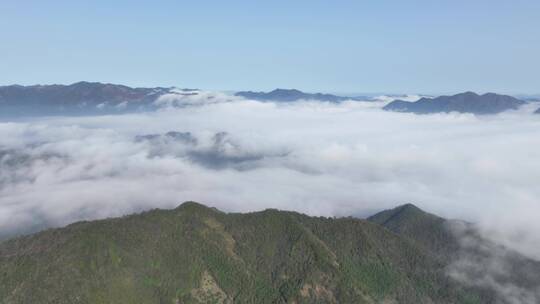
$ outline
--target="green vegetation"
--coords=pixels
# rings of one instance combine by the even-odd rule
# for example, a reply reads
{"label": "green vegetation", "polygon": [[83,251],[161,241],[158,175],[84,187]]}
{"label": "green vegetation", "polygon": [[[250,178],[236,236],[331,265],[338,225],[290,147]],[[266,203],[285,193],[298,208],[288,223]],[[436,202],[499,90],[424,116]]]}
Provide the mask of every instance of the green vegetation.
{"label": "green vegetation", "polygon": [[432,214],[423,211],[417,207],[411,204],[406,204],[390,210],[386,210],[376,214],[368,218],[369,221],[379,224],[392,231],[404,237],[414,241],[418,245],[431,252],[441,255],[444,260],[450,258],[449,254],[457,253],[459,245],[456,236],[449,229],[452,222]]}
{"label": "green vegetation", "polygon": [[[296,213],[273,210],[247,214],[228,214],[189,201],[173,210],[156,210],[121,218],[79,223],[10,240],[0,244],[0,303],[265,303],[489,303],[490,299],[483,296],[482,291],[463,287],[445,275],[445,264],[438,253],[429,250],[431,241],[422,237],[418,240],[398,235],[394,231],[415,231],[415,225],[434,219],[419,210],[412,210],[412,216],[394,211],[371,218],[376,223],[352,218],[334,219],[308,216]],[[400,223],[392,222],[394,232],[378,224],[389,224],[392,217]]]}

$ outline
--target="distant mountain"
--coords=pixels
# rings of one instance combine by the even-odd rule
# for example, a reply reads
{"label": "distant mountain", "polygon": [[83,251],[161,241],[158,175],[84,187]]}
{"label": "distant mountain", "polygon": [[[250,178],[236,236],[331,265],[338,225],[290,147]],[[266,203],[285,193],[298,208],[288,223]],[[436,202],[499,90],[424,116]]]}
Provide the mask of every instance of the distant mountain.
{"label": "distant mountain", "polygon": [[[69,85],[40,85],[24,86],[18,85],[0,86],[0,117],[14,117],[56,115],[83,115],[110,114],[143,111],[154,110],[160,107],[194,105],[215,102],[216,94],[197,90],[158,87],[152,88],[134,88],[122,85],[94,82],[86,82],[82,81]],[[366,97],[345,97],[318,93],[314,94],[306,93],[296,90],[288,90],[278,89],[268,93],[258,92],[239,92],[235,94],[252,100],[277,101],[285,102],[305,99],[321,101],[338,102],[348,100],[370,100]]]}
{"label": "distant mountain", "polygon": [[540,114],[540,108],[538,109],[533,113],[537,114]]}
{"label": "distant mountain", "polygon": [[[449,275],[452,259],[430,249],[450,238],[449,234],[429,233],[443,228],[444,219],[426,213],[412,205],[406,205],[374,215],[369,221],[352,218],[310,217],[299,213],[271,210],[246,214],[226,213],[189,201],[173,210],[156,210],[120,218],[76,223],[60,229],[53,229],[0,243],[0,303],[293,303],[509,303],[492,286],[467,284]],[[529,270],[518,279],[508,275],[504,291],[515,285],[524,293],[530,285],[540,283],[540,265],[531,260],[519,260],[518,266],[526,265]],[[524,269],[517,267],[508,272],[518,274]],[[484,257],[477,255],[479,265]]]}
{"label": "distant mountain", "polygon": [[299,100],[314,100],[318,101],[339,102],[347,100],[354,100],[358,101],[365,100],[371,100],[367,97],[350,97],[338,96],[330,94],[314,93],[305,93],[301,91],[294,89],[276,89],[270,92],[262,92],[244,91],[238,92],[234,95],[238,96],[253,100],[264,101],[292,102]]}
{"label": "distant mountain", "polygon": [[467,92],[451,96],[442,96],[434,98],[422,98],[415,102],[411,102],[400,100],[396,100],[386,105],[383,109],[389,111],[404,112],[408,112],[420,114],[456,112],[462,113],[485,114],[496,114],[508,110],[516,109],[527,102],[509,96],[490,93],[479,95],[473,92]]}
{"label": "distant mountain", "polygon": [[39,85],[27,86],[13,85],[0,87],[0,112],[5,115],[76,114],[105,113],[117,110],[128,111],[150,106],[160,96],[168,92],[168,88],[133,88],[121,85],[92,82],[79,82],[69,85]]}

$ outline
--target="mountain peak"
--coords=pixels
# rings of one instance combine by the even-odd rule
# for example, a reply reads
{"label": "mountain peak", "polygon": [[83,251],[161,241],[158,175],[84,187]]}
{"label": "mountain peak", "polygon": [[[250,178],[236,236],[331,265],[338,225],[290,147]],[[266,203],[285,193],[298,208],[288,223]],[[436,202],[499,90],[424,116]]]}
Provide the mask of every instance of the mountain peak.
{"label": "mountain peak", "polygon": [[466,91],[466,92],[458,94],[456,95],[459,95],[471,97],[476,97],[481,96],[475,92],[471,91]]}
{"label": "mountain peak", "polygon": [[74,87],[80,87],[97,86],[102,86],[106,85],[106,84],[99,82],[98,82],[81,81],[70,84],[69,86]]}
{"label": "mountain peak", "polygon": [[82,80],[84,81],[80,81],[72,83],[71,85],[80,85],[91,84],[95,84],[99,82],[92,82],[86,81]]}
{"label": "mountain peak", "polygon": [[200,203],[192,201],[188,201],[184,202],[177,207],[176,210],[211,210],[212,208]]}
{"label": "mountain peak", "polygon": [[270,92],[271,93],[292,93],[296,94],[301,93],[299,94],[303,94],[305,93],[301,91],[296,89],[289,89],[277,88]]}
{"label": "mountain peak", "polygon": [[369,221],[375,222],[384,226],[392,230],[397,227],[403,227],[403,224],[407,224],[408,222],[412,222],[423,221],[429,219],[437,218],[437,216],[431,214],[424,211],[415,205],[410,203],[407,203],[394,208],[382,211],[368,218]]}
{"label": "mountain peak", "polygon": [[395,209],[408,210],[412,210],[416,211],[425,212],[417,206],[411,203],[405,203],[407,204],[400,205],[394,208]]}
{"label": "mountain peak", "polygon": [[368,218],[368,221],[376,223],[399,235],[401,235],[415,242],[424,248],[428,248],[438,254],[445,254],[450,251],[455,250],[458,246],[456,238],[448,228],[448,220],[427,212],[412,204],[405,204],[392,209],[382,211]]}
{"label": "mountain peak", "polygon": [[384,210],[370,217],[372,219],[377,219],[377,222],[384,225],[387,222],[394,220],[399,217],[401,218],[413,216],[418,215],[427,215],[428,213],[424,211],[415,205],[411,203],[407,203],[405,204],[399,205],[395,207],[390,209]]}

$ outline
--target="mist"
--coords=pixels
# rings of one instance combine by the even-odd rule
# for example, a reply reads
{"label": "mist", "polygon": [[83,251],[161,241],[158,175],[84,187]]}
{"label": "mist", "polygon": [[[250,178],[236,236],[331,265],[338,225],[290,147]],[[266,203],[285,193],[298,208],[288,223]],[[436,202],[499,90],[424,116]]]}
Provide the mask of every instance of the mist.
{"label": "mist", "polygon": [[145,113],[75,117],[51,117],[0,121],[0,238],[48,227],[59,227],[76,221],[113,217],[153,208],[173,208],[184,201],[193,200],[230,212],[245,212],[273,208],[298,211],[312,215],[364,217],[381,210],[405,203],[413,203],[427,211],[449,218],[457,218],[477,223],[486,235],[531,257],[540,258],[540,223],[537,219],[540,211],[540,116],[530,114],[535,110],[527,105],[520,110],[489,116],[450,113],[446,114],[424,115],[386,112],[380,109],[391,99],[381,97],[379,102],[356,102],[330,103],[303,101],[284,104],[246,100],[223,93],[210,92],[197,96],[165,96],[158,101],[159,110]]}

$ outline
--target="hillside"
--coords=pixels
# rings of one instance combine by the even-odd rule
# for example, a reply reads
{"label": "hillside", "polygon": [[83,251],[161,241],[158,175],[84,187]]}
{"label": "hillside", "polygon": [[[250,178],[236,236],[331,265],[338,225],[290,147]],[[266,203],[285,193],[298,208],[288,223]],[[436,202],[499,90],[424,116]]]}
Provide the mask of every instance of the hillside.
{"label": "hillside", "polygon": [[464,113],[469,113],[482,115],[489,114],[496,114],[504,111],[516,109],[526,102],[510,96],[491,93],[480,95],[473,92],[466,92],[450,96],[441,96],[434,98],[422,98],[416,102],[411,102],[400,100],[396,100],[386,105],[383,109],[388,111],[403,112],[409,112],[418,114],[441,113],[455,112]]}
{"label": "hillside", "polygon": [[481,236],[477,227],[473,224],[457,220],[448,220],[426,212],[411,204],[406,204],[392,209],[383,211],[368,218],[369,221],[376,223],[415,243],[424,250],[431,253],[437,260],[444,264],[448,275],[462,283],[484,290],[483,299],[494,295],[498,303],[538,303],[540,299],[540,262],[528,258],[514,251]]}
{"label": "hillside", "polygon": [[447,220],[432,214],[424,212],[424,211],[412,204],[406,204],[389,210],[385,210],[374,215],[368,218],[368,220],[383,226],[395,233],[413,240],[420,244],[425,249],[435,253],[446,254],[454,252],[459,249],[458,241],[456,237],[449,228],[450,224]]}
{"label": "hillside", "polygon": [[[385,214],[374,217],[396,228],[397,234],[378,224],[359,219],[312,217],[296,213],[273,210],[244,214],[229,214],[188,201],[174,210],[156,210],[120,218],[78,223],[7,241],[0,244],[0,303],[493,303],[497,295],[484,286],[468,287],[448,276],[445,268],[449,265],[425,247],[408,238],[398,235],[402,231],[412,231],[407,217],[402,217],[406,229],[401,229],[398,221],[390,220],[401,217]],[[410,213],[407,207],[401,214]],[[419,224],[425,222],[417,216]]]}

